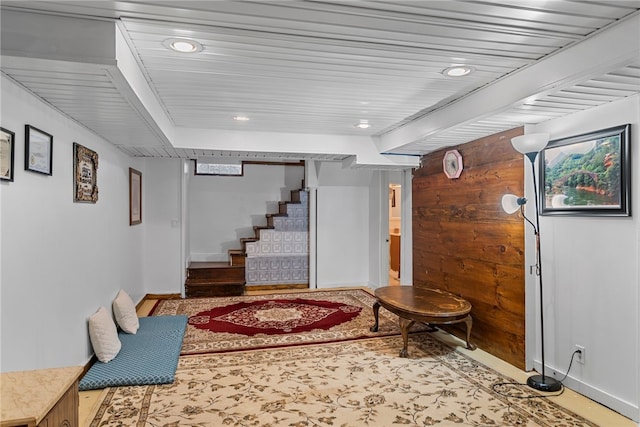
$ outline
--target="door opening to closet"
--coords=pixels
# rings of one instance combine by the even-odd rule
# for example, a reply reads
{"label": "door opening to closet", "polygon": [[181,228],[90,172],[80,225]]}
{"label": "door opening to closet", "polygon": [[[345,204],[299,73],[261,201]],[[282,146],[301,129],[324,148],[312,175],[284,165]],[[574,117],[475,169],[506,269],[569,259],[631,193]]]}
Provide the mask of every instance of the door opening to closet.
{"label": "door opening to closet", "polygon": [[389,285],[400,285],[400,277],[401,273],[400,269],[401,237],[401,185],[397,184],[389,184],[389,243],[390,252],[389,279]]}

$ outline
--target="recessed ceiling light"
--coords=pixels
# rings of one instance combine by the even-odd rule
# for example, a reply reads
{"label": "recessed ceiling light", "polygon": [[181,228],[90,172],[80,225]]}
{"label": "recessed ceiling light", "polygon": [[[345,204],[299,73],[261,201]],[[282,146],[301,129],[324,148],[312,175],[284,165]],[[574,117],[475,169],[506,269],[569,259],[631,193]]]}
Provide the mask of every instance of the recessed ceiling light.
{"label": "recessed ceiling light", "polygon": [[475,70],[473,67],[469,66],[454,66],[446,68],[442,73],[442,74],[449,77],[461,77],[467,75],[471,73]]}
{"label": "recessed ceiling light", "polygon": [[164,40],[163,44],[165,47],[174,51],[182,53],[195,53],[199,52],[203,50],[203,46],[195,40],[184,38],[172,38]]}
{"label": "recessed ceiling light", "polygon": [[236,121],[249,121],[250,119],[249,117],[242,115],[237,115],[232,118]]}
{"label": "recessed ceiling light", "polygon": [[355,124],[354,126],[361,129],[366,129],[370,127],[368,120],[364,119],[362,119],[358,122],[360,123]]}

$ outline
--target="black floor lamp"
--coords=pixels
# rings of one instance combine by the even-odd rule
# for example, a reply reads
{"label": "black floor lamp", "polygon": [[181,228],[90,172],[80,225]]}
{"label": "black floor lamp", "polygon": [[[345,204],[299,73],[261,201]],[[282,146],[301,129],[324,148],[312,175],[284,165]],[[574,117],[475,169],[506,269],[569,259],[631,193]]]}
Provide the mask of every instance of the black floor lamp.
{"label": "black floor lamp", "polygon": [[542,365],[541,374],[530,376],[527,381],[527,384],[534,389],[547,392],[559,391],[562,387],[562,383],[551,377],[545,375],[544,326],[544,321],[543,288],[541,254],[540,247],[538,192],[535,170],[535,160],[537,156],[546,146],[549,140],[549,134],[536,133],[519,136],[511,139],[511,142],[514,148],[519,152],[525,155],[531,162],[531,166],[533,181],[535,208],[535,224],[525,216],[524,209],[527,199],[510,194],[504,195],[502,199],[502,207],[504,211],[510,214],[520,211],[525,220],[533,227],[536,238],[536,274],[538,278],[540,302],[540,323],[541,351]]}

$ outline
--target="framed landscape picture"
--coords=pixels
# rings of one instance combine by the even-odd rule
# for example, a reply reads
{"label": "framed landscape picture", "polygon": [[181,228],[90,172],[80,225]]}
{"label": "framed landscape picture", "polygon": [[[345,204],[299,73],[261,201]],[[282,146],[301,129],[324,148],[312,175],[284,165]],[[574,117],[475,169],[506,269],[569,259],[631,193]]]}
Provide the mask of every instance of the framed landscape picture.
{"label": "framed landscape picture", "polygon": [[7,181],[14,181],[14,174],[15,138],[15,133],[0,127],[0,180]]}
{"label": "framed landscape picture", "polygon": [[25,125],[25,170],[40,173],[46,175],[52,175],[53,143],[53,136],[30,125]]}
{"label": "framed landscape picture", "polygon": [[631,162],[630,157],[630,125],[626,124],[589,133],[551,141],[547,147],[540,153],[540,203],[542,215],[611,216],[631,216],[630,195]]}
{"label": "framed landscape picture", "polygon": [[136,225],[142,223],[142,177],[141,172],[131,168],[129,168],[129,215],[130,225]]}
{"label": "framed landscape picture", "polygon": [[94,151],[87,148],[77,143],[73,143],[73,150],[74,178],[74,202],[81,202],[96,203],[98,199],[97,172],[98,166],[98,154]]}

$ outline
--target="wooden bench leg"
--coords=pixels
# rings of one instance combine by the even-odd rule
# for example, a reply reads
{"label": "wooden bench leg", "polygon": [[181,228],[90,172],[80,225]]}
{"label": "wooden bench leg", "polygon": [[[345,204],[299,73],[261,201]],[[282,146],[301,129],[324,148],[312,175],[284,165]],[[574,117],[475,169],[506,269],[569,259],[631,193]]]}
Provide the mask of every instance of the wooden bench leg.
{"label": "wooden bench leg", "polygon": [[399,323],[403,340],[403,347],[400,353],[400,357],[408,357],[408,350],[407,352],[408,344],[408,332],[415,322],[414,320],[410,320],[402,318],[399,318]]}

